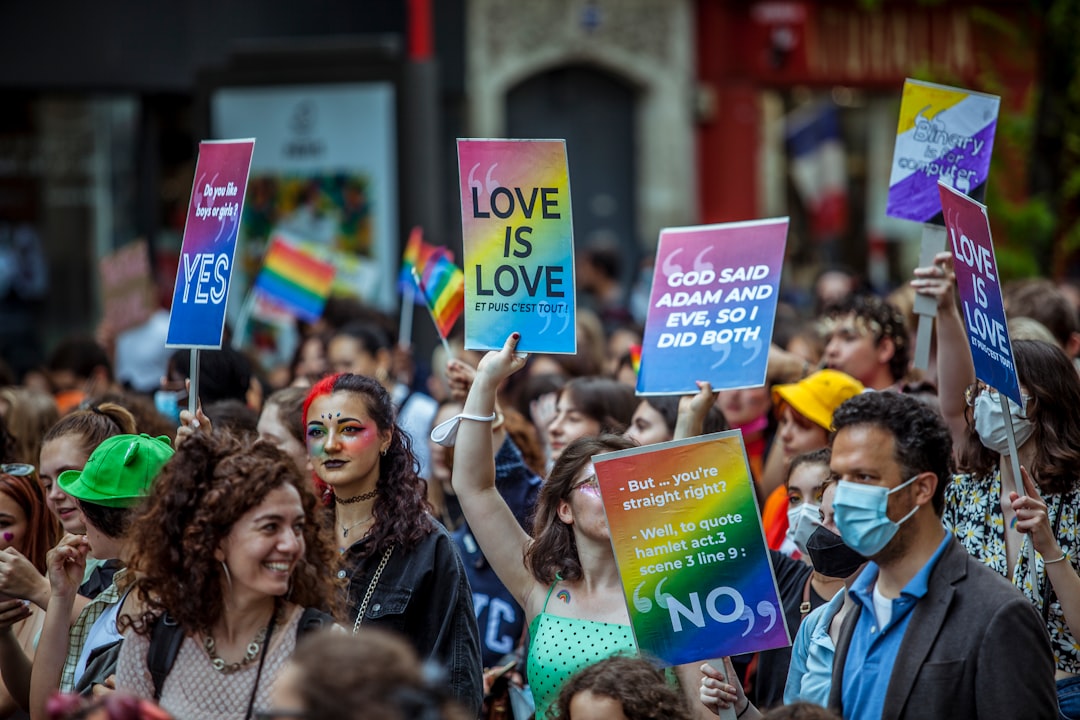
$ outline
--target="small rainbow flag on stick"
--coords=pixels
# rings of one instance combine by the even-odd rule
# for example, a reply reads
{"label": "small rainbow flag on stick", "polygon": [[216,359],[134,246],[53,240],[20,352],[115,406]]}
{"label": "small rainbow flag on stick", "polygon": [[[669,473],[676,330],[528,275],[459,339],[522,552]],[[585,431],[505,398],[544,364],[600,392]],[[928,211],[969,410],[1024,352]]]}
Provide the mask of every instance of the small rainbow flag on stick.
{"label": "small rainbow flag on stick", "polygon": [[[402,259],[402,265],[399,277],[399,287],[402,292],[411,295],[418,295],[415,291],[419,288],[415,283],[413,276],[414,270],[422,276],[428,263],[441,254],[448,254],[452,262],[453,258],[446,249],[428,244],[424,242],[421,228],[415,226],[411,232]],[[420,301],[421,297],[417,296],[415,300]]]}
{"label": "small rainbow flag on stick", "polygon": [[441,338],[445,339],[464,310],[464,273],[453,262],[449,252],[440,248],[441,252],[429,260],[421,273],[413,270],[414,278],[430,312]]}
{"label": "small rainbow flag on stick", "polygon": [[320,318],[331,290],[334,273],[334,265],[304,252],[278,235],[273,237],[265,255],[263,267],[256,280],[254,288],[264,298],[289,310],[305,321],[312,322]]}

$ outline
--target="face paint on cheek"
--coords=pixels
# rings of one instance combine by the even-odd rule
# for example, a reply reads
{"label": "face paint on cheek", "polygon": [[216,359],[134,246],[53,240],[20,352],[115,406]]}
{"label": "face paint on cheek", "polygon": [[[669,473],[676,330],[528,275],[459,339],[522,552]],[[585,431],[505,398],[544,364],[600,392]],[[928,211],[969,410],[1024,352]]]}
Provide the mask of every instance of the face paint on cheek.
{"label": "face paint on cheek", "polygon": [[8,531],[3,533],[3,538],[5,542],[9,542],[9,543],[13,540],[14,536],[13,532]]}

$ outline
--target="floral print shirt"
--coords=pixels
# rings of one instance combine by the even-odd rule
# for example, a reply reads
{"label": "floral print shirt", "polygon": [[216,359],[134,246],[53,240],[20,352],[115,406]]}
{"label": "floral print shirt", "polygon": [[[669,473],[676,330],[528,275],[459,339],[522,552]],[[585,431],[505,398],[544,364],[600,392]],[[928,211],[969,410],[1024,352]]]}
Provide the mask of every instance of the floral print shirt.
{"label": "floral print shirt", "polygon": [[[946,489],[943,524],[964,546],[970,554],[1004,577],[1008,577],[1004,519],[1001,503],[1001,475],[996,470],[992,476],[976,477],[970,474],[956,475]],[[1035,552],[1036,574],[1039,595],[1050,595],[1049,614],[1044,613],[1045,596],[1036,601],[1028,570],[1028,536],[1024,535],[1012,575],[1012,583],[1024,593],[1043,616],[1048,617],[1047,625],[1057,669],[1069,673],[1080,673],[1080,645],[1067,626],[1059,600],[1046,579],[1042,556]],[[1044,497],[1051,527],[1058,527],[1057,540],[1068,562],[1080,573],[1080,547],[1077,543],[1078,521],[1077,500],[1080,495],[1074,490],[1061,495],[1048,495]]]}

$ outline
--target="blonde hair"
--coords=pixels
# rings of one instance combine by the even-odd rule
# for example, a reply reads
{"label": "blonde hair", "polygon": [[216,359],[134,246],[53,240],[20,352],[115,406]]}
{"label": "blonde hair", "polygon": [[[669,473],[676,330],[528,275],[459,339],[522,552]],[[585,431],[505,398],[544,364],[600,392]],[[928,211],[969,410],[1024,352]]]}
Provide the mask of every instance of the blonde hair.
{"label": "blonde hair", "polygon": [[4,417],[11,441],[11,455],[16,461],[36,465],[39,461],[41,447],[45,433],[59,420],[59,412],[52,396],[43,391],[22,387],[5,387],[0,390],[0,402],[6,405]]}

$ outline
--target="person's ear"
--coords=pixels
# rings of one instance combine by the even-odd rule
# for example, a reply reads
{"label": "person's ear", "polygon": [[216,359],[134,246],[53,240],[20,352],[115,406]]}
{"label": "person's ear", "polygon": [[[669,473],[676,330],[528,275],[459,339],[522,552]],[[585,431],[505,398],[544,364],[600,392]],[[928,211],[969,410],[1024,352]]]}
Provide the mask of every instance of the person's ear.
{"label": "person's ear", "polygon": [[1070,359],[1074,359],[1080,356],[1080,333],[1072,332],[1065,344],[1064,349]]}
{"label": "person's ear", "polygon": [[915,501],[917,505],[931,504],[938,485],[938,478],[935,473],[928,471],[924,471],[918,475],[913,484],[915,488]]}
{"label": "person's ear", "polygon": [[573,511],[568,501],[564,499],[565,500],[560,500],[557,509],[557,516],[564,524],[572,526],[574,522]]}
{"label": "person's ear", "polygon": [[878,363],[883,365],[890,362],[896,352],[896,346],[893,338],[883,337],[879,342],[876,349]]}

